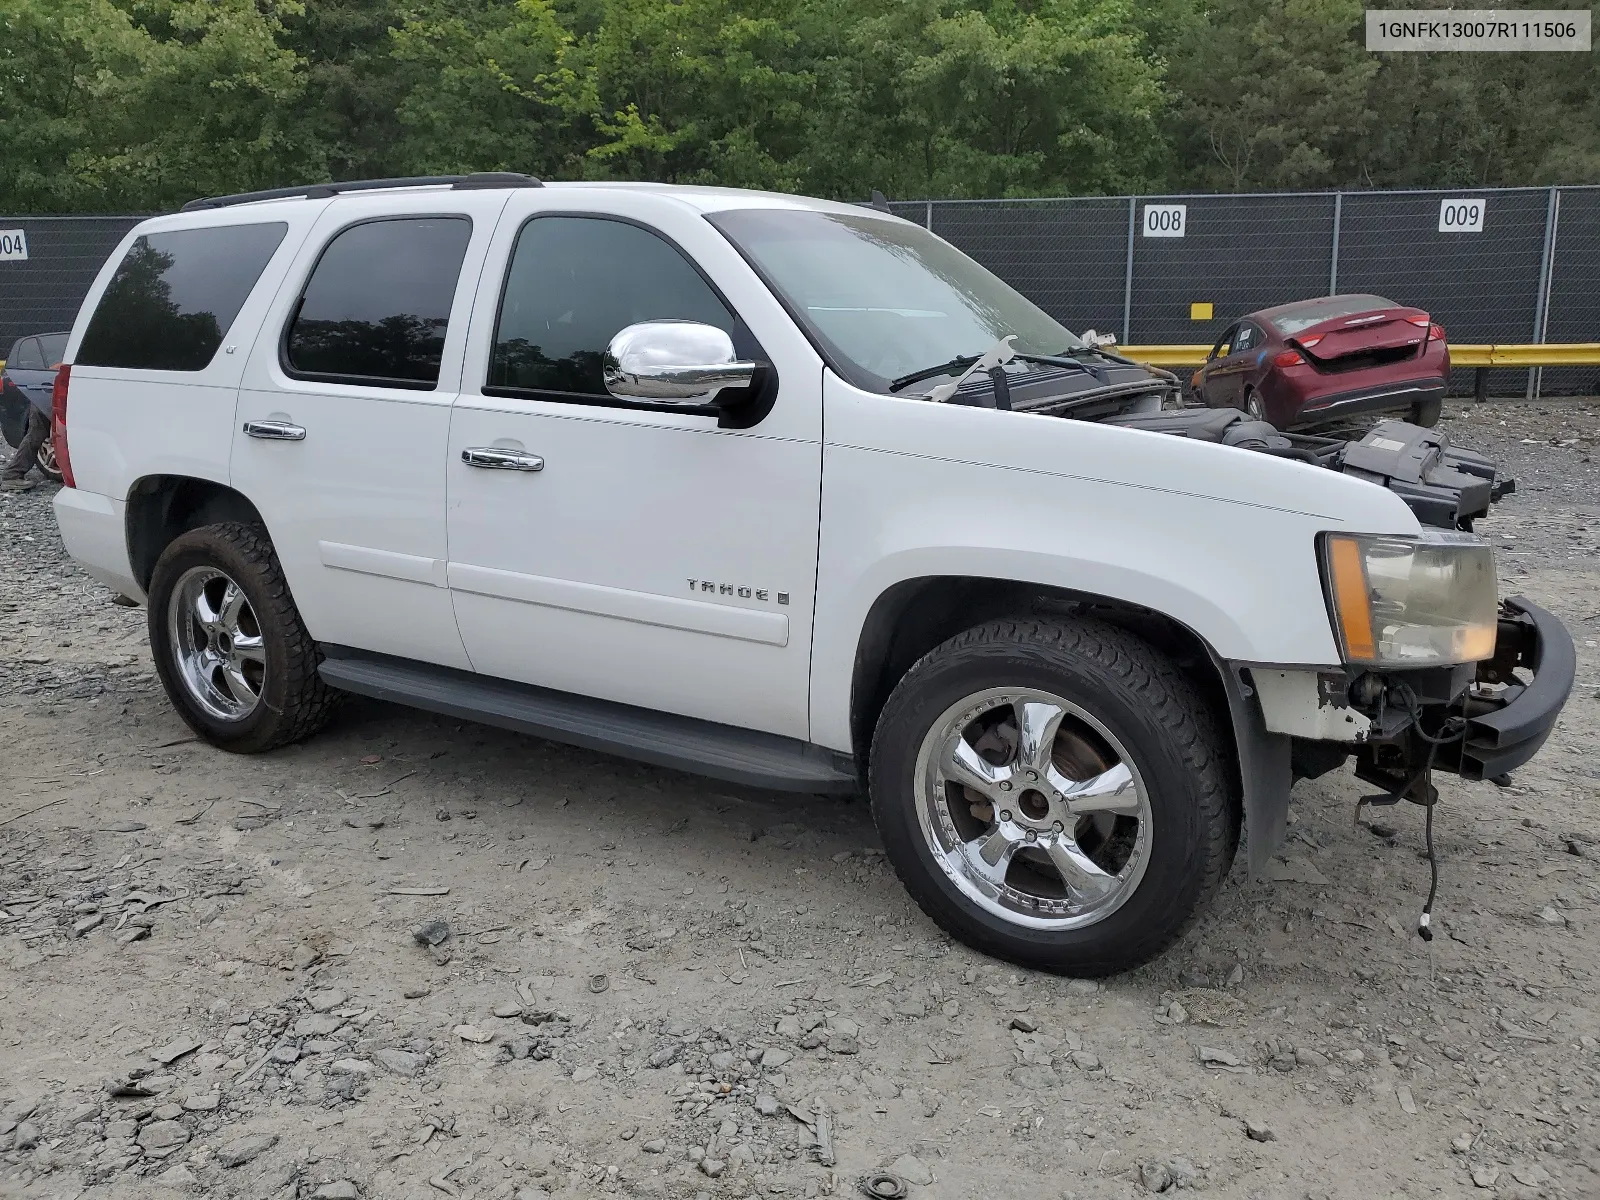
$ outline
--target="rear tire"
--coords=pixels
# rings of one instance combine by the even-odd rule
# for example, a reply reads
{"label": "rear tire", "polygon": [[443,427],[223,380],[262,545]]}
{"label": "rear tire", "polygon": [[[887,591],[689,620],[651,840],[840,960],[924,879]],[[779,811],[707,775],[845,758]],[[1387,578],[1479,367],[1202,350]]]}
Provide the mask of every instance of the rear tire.
{"label": "rear tire", "polygon": [[975,949],[1035,969],[1091,978],[1128,970],[1160,954],[1199,916],[1231,866],[1240,833],[1236,784],[1210,710],[1186,680],[1146,642],[1115,626],[1089,619],[1052,621],[1007,619],[970,629],[926,654],[899,682],[879,718],[871,751],[870,788],[873,811],[890,861],[919,906],[941,927]]}
{"label": "rear tire", "polygon": [[239,753],[257,753],[300,740],[319,730],[331,716],[341,694],[325,685],[317,671],[321,656],[299,616],[270,540],[259,526],[230,522],[196,528],[173,540],[158,559],[148,591],[148,626],[155,667],[171,702],[188,725],[213,746]]}
{"label": "rear tire", "polygon": [[1423,427],[1431,428],[1435,426],[1439,420],[1442,412],[1442,399],[1434,399],[1415,404],[1411,407],[1409,419],[1410,423]]}
{"label": "rear tire", "polygon": [[1248,387],[1244,393],[1244,410],[1250,419],[1258,421],[1266,421],[1265,409],[1258,393]]}

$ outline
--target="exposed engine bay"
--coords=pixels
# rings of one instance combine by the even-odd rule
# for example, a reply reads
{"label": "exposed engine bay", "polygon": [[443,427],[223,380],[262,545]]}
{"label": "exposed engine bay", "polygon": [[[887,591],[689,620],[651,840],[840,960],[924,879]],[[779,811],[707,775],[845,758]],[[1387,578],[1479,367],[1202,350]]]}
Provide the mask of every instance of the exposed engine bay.
{"label": "exposed engine bay", "polygon": [[908,377],[906,381],[964,366],[962,373],[927,394],[932,401],[1089,420],[1242,448],[1293,459],[1359,477],[1389,488],[1405,501],[1423,525],[1465,531],[1503,497],[1515,491],[1515,480],[1501,477],[1495,464],[1482,454],[1452,447],[1445,433],[1397,419],[1380,420],[1369,429],[1332,427],[1311,432],[1286,433],[1239,410],[1184,406],[1178,377],[1091,345],[1062,357],[1016,354],[1005,337],[987,353]]}
{"label": "exposed engine bay", "polygon": [[1233,409],[1189,408],[1105,418],[1105,423],[1209,441],[1301,460],[1383,485],[1403,498],[1422,524],[1445,529],[1470,530],[1475,519],[1488,513],[1490,506],[1515,490],[1515,480],[1500,477],[1495,464],[1483,455],[1451,447],[1445,433],[1394,419],[1380,421],[1359,438],[1286,433]]}

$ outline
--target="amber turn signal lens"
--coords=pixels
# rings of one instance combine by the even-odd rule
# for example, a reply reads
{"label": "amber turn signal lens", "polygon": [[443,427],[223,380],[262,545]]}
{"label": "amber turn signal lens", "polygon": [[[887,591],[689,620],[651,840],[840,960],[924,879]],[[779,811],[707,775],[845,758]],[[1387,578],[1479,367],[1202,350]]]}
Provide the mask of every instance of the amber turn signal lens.
{"label": "amber turn signal lens", "polygon": [[1373,629],[1370,598],[1362,548],[1357,539],[1333,535],[1328,541],[1328,559],[1334,604],[1347,660],[1371,661],[1377,658]]}

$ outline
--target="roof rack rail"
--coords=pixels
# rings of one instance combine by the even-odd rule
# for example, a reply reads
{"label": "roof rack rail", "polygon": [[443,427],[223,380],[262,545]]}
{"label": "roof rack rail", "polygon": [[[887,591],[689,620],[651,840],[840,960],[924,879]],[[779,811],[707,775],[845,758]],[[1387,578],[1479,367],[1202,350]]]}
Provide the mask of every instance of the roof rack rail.
{"label": "roof rack rail", "polygon": [[288,198],[324,199],[344,193],[394,188],[450,185],[453,190],[544,186],[541,180],[531,175],[512,172],[481,172],[472,174],[391,178],[322,183],[271,189],[214,197],[197,198],[183,205],[183,212],[221,208],[259,201]]}

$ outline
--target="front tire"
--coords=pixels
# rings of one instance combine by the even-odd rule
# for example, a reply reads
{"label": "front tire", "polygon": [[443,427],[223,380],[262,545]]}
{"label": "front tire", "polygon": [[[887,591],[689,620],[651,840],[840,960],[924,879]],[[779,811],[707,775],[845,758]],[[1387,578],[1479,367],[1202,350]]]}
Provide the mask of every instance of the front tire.
{"label": "front tire", "polygon": [[339,694],[325,685],[317,672],[320,656],[295,607],[279,563],[264,529],[231,521],[194,529],[171,541],[158,560],[148,591],[149,636],[157,672],[174,707],[194,731],[216,747],[239,753],[259,752],[303,739],[321,728],[331,715]]}
{"label": "front tire", "polygon": [[1209,709],[1187,681],[1146,642],[1099,620],[1000,620],[964,632],[924,656],[898,684],[879,718],[871,754],[871,799],[888,858],[920,907],[941,927],[975,949],[1036,969],[1090,978],[1132,969],[1161,953],[1198,917],[1230,867],[1240,832],[1236,787]]}

